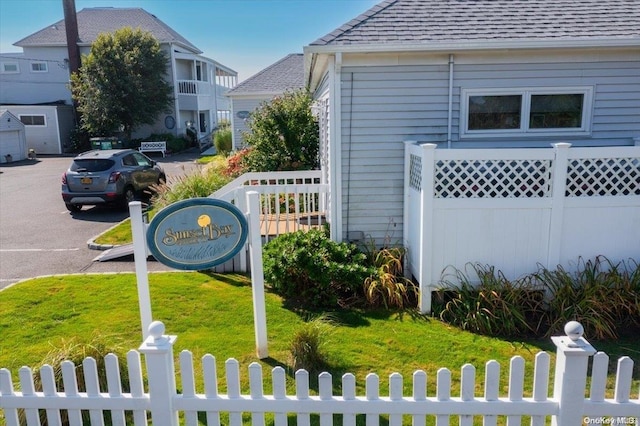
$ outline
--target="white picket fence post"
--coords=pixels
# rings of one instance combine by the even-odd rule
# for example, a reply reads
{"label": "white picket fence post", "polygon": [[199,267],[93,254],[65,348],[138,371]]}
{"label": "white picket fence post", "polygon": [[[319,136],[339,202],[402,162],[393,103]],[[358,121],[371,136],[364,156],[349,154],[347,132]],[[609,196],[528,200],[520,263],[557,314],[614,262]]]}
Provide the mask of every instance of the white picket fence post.
{"label": "white picket fence post", "polygon": [[164,324],[158,321],[153,321],[149,327],[149,335],[138,350],[145,355],[147,369],[151,418],[154,425],[159,426],[178,426],[178,411],[174,409],[173,404],[176,394],[175,371],[174,365],[173,346],[177,337],[164,335],[165,328]]}
{"label": "white picket fence post", "polygon": [[564,330],[567,336],[552,336],[551,339],[557,348],[553,398],[558,402],[558,414],[552,418],[552,426],[582,426],[585,398],[585,390],[589,357],[595,354],[596,350],[582,337],[584,329],[582,325],[575,321],[571,321],[565,325]]}

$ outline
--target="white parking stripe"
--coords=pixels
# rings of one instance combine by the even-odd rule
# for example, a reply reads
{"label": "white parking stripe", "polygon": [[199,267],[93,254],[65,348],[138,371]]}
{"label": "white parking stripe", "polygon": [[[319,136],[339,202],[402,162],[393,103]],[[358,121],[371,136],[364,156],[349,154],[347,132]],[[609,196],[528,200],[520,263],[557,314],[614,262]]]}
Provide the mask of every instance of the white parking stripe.
{"label": "white parking stripe", "polygon": [[0,249],[0,252],[58,252],[73,251],[77,251],[80,249],[78,248],[69,248],[67,249],[64,248],[60,249]]}

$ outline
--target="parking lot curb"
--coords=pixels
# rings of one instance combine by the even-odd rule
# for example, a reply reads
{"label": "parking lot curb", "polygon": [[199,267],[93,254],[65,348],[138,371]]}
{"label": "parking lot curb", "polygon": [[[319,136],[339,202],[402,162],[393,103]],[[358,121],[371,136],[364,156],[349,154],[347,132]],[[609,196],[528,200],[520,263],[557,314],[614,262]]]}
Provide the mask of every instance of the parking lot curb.
{"label": "parking lot curb", "polygon": [[99,244],[95,242],[99,237],[113,229],[121,225],[121,224],[126,221],[130,219],[128,217],[123,220],[115,224],[106,230],[99,234],[87,240],[87,245],[89,249],[94,250],[103,251],[108,250],[116,246],[112,244]]}
{"label": "parking lot curb", "polygon": [[92,250],[103,251],[108,250],[115,247],[116,245],[101,244],[95,243],[95,239],[97,239],[101,234],[89,240],[88,239],[87,244],[88,248]]}

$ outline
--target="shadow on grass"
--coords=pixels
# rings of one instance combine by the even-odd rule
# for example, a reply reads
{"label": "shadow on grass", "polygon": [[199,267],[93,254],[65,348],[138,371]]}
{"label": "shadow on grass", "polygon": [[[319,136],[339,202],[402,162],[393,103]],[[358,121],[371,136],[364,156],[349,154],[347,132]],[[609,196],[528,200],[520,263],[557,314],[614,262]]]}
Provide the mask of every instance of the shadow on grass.
{"label": "shadow on grass", "polygon": [[239,273],[220,273],[208,271],[201,271],[199,272],[209,277],[214,280],[236,287],[252,287],[251,278],[247,275]]}
{"label": "shadow on grass", "polygon": [[433,319],[428,315],[420,313],[417,309],[411,308],[400,310],[392,310],[380,308],[371,309],[351,308],[344,308],[331,311],[325,310],[311,310],[302,308],[295,301],[287,300],[283,300],[282,307],[294,313],[305,321],[319,316],[328,315],[336,323],[342,326],[351,327],[366,327],[371,325],[371,320],[380,321],[392,320],[401,322],[407,320],[417,321],[428,323]]}

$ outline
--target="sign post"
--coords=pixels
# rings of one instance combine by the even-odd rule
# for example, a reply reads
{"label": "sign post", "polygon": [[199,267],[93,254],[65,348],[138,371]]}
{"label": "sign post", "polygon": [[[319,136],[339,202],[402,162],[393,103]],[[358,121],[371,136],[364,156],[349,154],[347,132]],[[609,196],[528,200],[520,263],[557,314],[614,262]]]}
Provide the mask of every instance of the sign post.
{"label": "sign post", "polygon": [[263,359],[268,357],[265,298],[264,289],[264,277],[262,255],[262,246],[259,217],[260,213],[259,206],[259,193],[255,191],[250,191],[246,193],[248,209],[249,231],[249,246],[251,261],[252,293],[253,297],[254,319],[254,323],[257,355],[259,359]]}
{"label": "sign post", "polygon": [[143,340],[148,337],[148,328],[152,321],[152,317],[148,279],[147,260],[147,253],[145,239],[145,225],[143,221],[142,210],[142,203],[139,201],[134,201],[129,203],[132,233],[134,249],[134,256],[139,305],[141,320]]}

